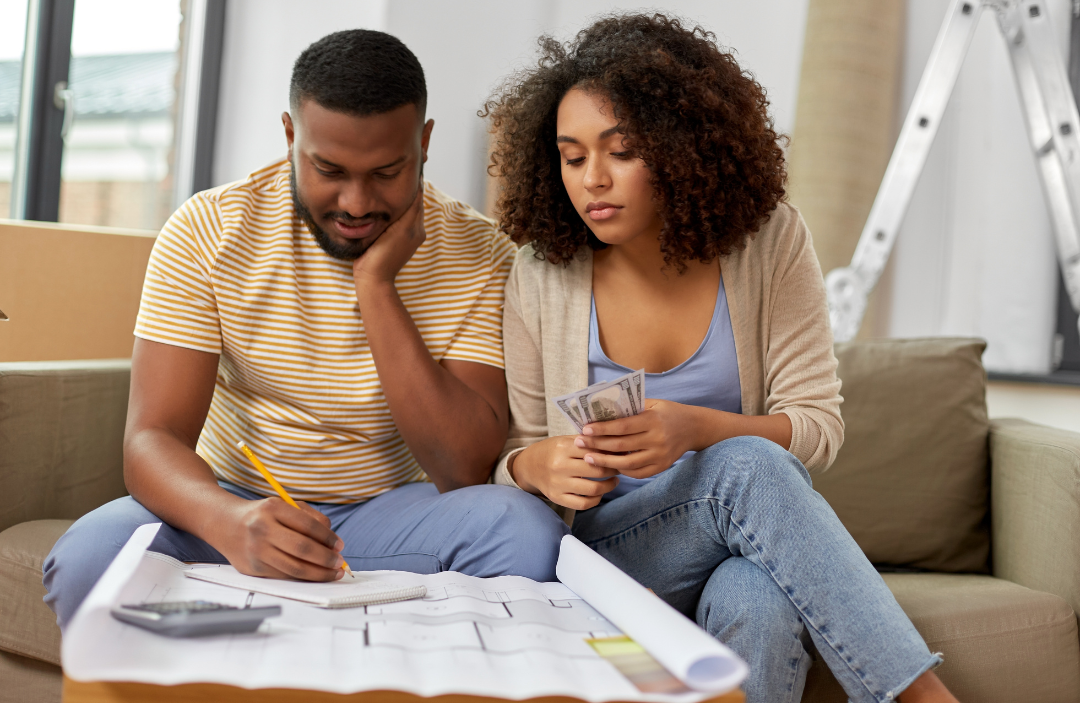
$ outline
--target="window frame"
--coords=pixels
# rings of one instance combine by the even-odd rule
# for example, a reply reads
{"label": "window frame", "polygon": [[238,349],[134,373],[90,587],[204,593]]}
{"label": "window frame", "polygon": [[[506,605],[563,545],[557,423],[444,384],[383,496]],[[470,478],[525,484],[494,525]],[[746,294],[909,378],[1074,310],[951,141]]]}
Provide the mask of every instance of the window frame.
{"label": "window frame", "polygon": [[179,99],[181,101],[175,143],[174,192],[174,208],[178,207],[195,193],[213,187],[213,165],[226,20],[226,0],[186,0],[185,50]]}
{"label": "window frame", "polygon": [[23,57],[14,169],[11,192],[10,214],[12,219],[50,221],[58,220],[63,139],[61,135],[65,112],[55,104],[56,91],[67,86],[71,54],[70,48],[74,14],[74,0],[29,0],[27,11],[27,26]]}
{"label": "window frame", "polygon": [[[62,174],[64,109],[56,97],[69,81],[75,0],[29,0],[16,139],[15,162],[11,191],[10,219],[58,222]],[[212,172],[227,0],[187,0],[183,4],[186,21],[182,76],[179,94],[180,110],[175,132],[174,208],[197,191],[212,187]]]}
{"label": "window frame", "polygon": [[[1055,359],[1057,368],[1053,372],[1076,373],[1080,385],[1080,329],[1078,329],[1078,313],[1073,309],[1066,290],[1063,277],[1059,268],[1058,281],[1057,340],[1055,346],[1060,345],[1060,359]],[[1070,30],[1069,79],[1075,100],[1080,93],[1080,3],[1073,2],[1072,7],[1072,17]]]}

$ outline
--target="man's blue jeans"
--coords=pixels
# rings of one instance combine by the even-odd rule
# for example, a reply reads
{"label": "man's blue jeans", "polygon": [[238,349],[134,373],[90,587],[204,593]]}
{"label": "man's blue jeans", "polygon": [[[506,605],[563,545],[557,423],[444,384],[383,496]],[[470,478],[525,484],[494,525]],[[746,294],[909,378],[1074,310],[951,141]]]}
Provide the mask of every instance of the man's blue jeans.
{"label": "man's blue jeans", "polygon": [[[343,555],[353,570],[399,570],[426,574],[449,570],[476,576],[520,575],[539,581],[554,581],[560,541],[569,528],[541,499],[514,488],[494,485],[472,486],[440,494],[431,483],[415,483],[402,486],[363,503],[341,504],[309,503],[331,519],[331,527],[344,542]],[[130,496],[113,501],[79,519],[55,545],[43,565],[46,604],[56,613],[58,625],[64,629],[82,601],[139,525],[162,521]],[[216,549],[193,535],[163,524],[150,548],[185,562],[229,563]],[[265,497],[225,482],[219,482],[222,487],[240,497],[253,500]]]}
{"label": "man's blue jeans", "polygon": [[812,489],[810,477],[797,459],[771,441],[753,437],[738,437],[716,444],[658,475],[654,481],[624,496],[577,514],[573,534],[733,649],[749,663],[750,673],[745,686],[748,702],[799,702],[811,660],[807,652],[808,636],[852,701],[889,701],[941,659],[929,650],[882,580],[824,499]]}

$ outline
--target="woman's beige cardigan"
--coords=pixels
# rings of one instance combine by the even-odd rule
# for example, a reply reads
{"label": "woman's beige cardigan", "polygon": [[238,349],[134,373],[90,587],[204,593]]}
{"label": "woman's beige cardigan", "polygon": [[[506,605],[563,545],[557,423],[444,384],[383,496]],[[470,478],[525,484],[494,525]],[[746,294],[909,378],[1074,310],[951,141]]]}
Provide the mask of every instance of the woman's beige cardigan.
{"label": "woman's beige cardigan", "polygon": [[[786,413],[793,426],[789,450],[812,473],[829,467],[843,441],[844,427],[839,408],[842,401],[822,275],[807,227],[795,207],[782,203],[746,247],[719,260],[735,342],[744,415]],[[506,289],[503,330],[511,419],[508,439],[493,476],[494,483],[517,486],[507,469],[508,458],[528,445],[550,436],[577,434],[575,429],[548,399],[588,386],[588,352],[592,281],[592,250],[587,250],[566,267],[536,259],[531,245],[519,249]],[[570,523],[574,511],[553,506]]]}

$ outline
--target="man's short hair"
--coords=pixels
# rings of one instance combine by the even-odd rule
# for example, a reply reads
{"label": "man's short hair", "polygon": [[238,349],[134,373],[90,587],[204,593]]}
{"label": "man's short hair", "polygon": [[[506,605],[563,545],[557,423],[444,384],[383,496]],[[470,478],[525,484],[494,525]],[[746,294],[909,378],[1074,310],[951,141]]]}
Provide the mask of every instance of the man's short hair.
{"label": "man's short hair", "polygon": [[324,108],[360,117],[385,113],[408,104],[415,104],[420,115],[424,115],[427,95],[423,70],[416,56],[397,38],[384,32],[362,29],[354,29],[332,33],[313,43],[301,53],[294,65],[290,86],[290,108],[295,116],[303,100],[312,100]]}

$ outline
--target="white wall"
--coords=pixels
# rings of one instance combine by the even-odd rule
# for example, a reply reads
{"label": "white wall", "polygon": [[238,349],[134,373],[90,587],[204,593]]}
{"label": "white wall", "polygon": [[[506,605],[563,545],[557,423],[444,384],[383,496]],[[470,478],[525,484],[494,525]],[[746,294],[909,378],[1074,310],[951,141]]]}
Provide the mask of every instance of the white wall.
{"label": "white wall", "polygon": [[722,0],[672,0],[659,4],[612,3],[607,0],[519,0],[513,3],[479,0],[466,3],[449,3],[438,0],[396,0],[390,4],[387,31],[399,36],[419,57],[428,77],[429,114],[436,122],[427,170],[428,177],[448,194],[479,206],[484,199],[487,140],[484,123],[475,114],[500,81],[513,70],[529,67],[535,62],[537,37],[544,32],[567,40],[597,15],[614,11],[657,10],[683,17],[716,33],[720,43],[736,48],[741,65],[755,74],[771,96],[776,124],[781,131],[790,132],[793,123],[808,0],[772,0],[764,13],[761,4]]}
{"label": "white wall", "polygon": [[313,0],[299,4],[291,0],[231,0],[227,5],[222,72],[213,174],[215,185],[240,179],[249,173],[285,155],[286,145],[280,114],[288,109],[288,88],[293,63],[303,49],[326,34],[348,28],[385,29],[387,0]]}
{"label": "white wall", "polygon": [[292,63],[303,48],[326,33],[350,27],[380,28],[399,37],[416,53],[426,72],[429,94],[428,114],[436,121],[426,172],[428,178],[451,195],[481,207],[484,199],[487,139],[484,124],[475,114],[503,77],[534,62],[537,36],[546,32],[567,39],[599,13],[625,9],[659,9],[683,16],[716,33],[720,42],[736,49],[741,64],[755,74],[769,92],[778,129],[791,131],[796,101],[807,0],[771,0],[767,3],[747,3],[734,0],[671,0],[661,5],[614,4],[603,0],[540,0],[447,2],[435,0],[310,0],[299,13],[294,3],[281,0],[232,0],[228,6],[222,86],[214,175],[217,184],[237,179],[285,153],[280,113],[287,108],[287,89]]}
{"label": "white wall", "polygon": [[428,91],[428,116],[436,121],[424,176],[450,196],[466,201],[479,209],[483,207],[486,182],[487,137],[484,123],[476,114],[499,80],[529,56],[536,38],[547,26],[547,3],[534,0],[517,0],[513,3],[496,0],[476,0],[466,3],[435,0],[395,0],[390,4],[387,31],[401,39],[417,56],[424,68]]}
{"label": "white wall", "polygon": [[[989,341],[983,363],[991,370],[1036,373],[1049,373],[1055,320],[1057,277],[1051,228],[1005,45],[992,12],[986,11],[982,18],[898,239],[893,259],[889,336],[902,337],[941,335],[981,336]],[[909,0],[902,106],[905,115],[950,0]],[[1070,0],[1048,0],[1064,59],[1067,55]]]}
{"label": "white wall", "polygon": [[[986,13],[900,235],[892,260],[890,336],[976,335],[988,338],[987,366],[995,370],[1048,371],[1056,279],[1049,223],[1019,110],[1009,62],[992,17]],[[448,2],[441,0],[309,0],[300,8],[288,0],[231,0],[228,11],[215,173],[216,183],[237,179],[285,153],[280,113],[287,109],[287,87],[293,61],[306,45],[330,32],[350,27],[382,29],[398,36],[418,55],[428,77],[429,115],[437,121],[426,175],[448,193],[479,206],[483,203],[486,135],[476,112],[502,77],[533,62],[537,35],[547,31],[565,40],[598,14],[619,9],[648,9],[655,6],[610,3],[606,0],[537,0]],[[686,17],[716,33],[768,90],[777,127],[788,134],[793,126],[808,0],[771,0],[750,3],[733,0],[669,0],[658,8]],[[992,384],[988,396],[991,416],[1013,415],[1077,430],[1080,389]],[[909,0],[901,118],[910,103],[949,0]],[[1049,0],[1064,52],[1070,0]]]}
{"label": "white wall", "polygon": [[988,383],[986,396],[989,416],[993,418],[1020,418],[1033,422],[1080,433],[1080,390],[1072,386],[1007,382],[998,381]]}
{"label": "white wall", "polygon": [[643,3],[613,3],[602,0],[555,0],[552,26],[557,36],[567,38],[586,25],[591,18],[615,10],[649,11],[658,10],[677,15],[716,34],[719,43],[734,50],[740,65],[751,72],[766,89],[771,101],[771,112],[779,131],[790,134],[794,121],[803,46],[808,0],[772,0],[749,2],[730,0],[671,0],[657,4]]}

